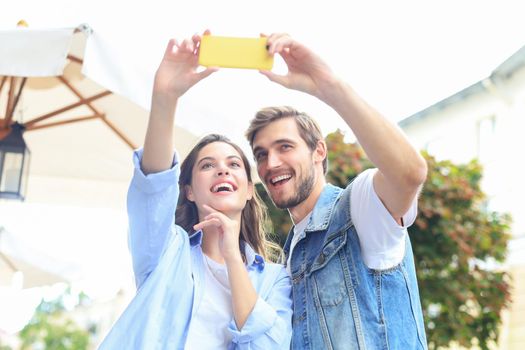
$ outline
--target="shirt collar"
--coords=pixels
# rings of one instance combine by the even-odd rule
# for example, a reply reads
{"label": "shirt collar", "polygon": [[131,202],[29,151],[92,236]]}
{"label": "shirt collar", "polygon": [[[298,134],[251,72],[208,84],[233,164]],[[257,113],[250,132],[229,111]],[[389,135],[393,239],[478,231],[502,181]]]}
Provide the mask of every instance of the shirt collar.
{"label": "shirt collar", "polygon": [[261,255],[257,254],[249,244],[242,240],[241,241],[241,245],[243,249],[244,247],[244,252],[247,263],[248,266],[252,266],[260,272],[264,270],[265,262],[264,258]]}
{"label": "shirt collar", "polygon": [[[264,258],[261,255],[257,254],[251,246],[243,240],[241,240],[241,247],[244,251],[247,266],[253,267],[260,272],[264,270],[265,262]],[[200,246],[202,243],[202,237],[203,233],[202,230],[199,230],[189,236],[190,245],[191,247]]]}
{"label": "shirt collar", "polygon": [[191,247],[200,246],[202,243],[202,234],[203,234],[202,230],[198,230],[189,236],[190,245]]}

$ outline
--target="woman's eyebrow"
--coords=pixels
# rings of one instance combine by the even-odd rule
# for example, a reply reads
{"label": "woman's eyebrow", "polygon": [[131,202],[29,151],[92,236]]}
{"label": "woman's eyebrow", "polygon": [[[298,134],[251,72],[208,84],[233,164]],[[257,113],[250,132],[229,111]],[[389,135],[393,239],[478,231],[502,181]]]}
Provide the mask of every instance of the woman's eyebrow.
{"label": "woman's eyebrow", "polygon": [[[204,161],[208,160],[209,161],[215,161],[215,158],[210,156],[207,156],[202,158],[196,163],[199,164]],[[237,155],[231,155],[227,157],[227,159],[231,159],[234,158],[239,160],[243,160]]]}
{"label": "woman's eyebrow", "polygon": [[208,156],[206,157],[204,157],[200,159],[197,163],[198,164],[199,164],[204,161],[208,160],[211,161],[215,161],[215,158]]}
{"label": "woman's eyebrow", "polygon": [[242,160],[239,156],[235,155],[231,155],[226,158],[230,159],[235,158],[235,159]]}

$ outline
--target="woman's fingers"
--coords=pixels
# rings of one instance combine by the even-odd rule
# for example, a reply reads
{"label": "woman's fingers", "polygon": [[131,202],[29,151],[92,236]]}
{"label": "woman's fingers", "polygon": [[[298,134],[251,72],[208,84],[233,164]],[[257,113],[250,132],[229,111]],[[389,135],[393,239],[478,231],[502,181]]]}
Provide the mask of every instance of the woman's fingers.
{"label": "woman's fingers", "polygon": [[[204,217],[204,220],[195,225],[193,228],[197,230],[206,227],[213,226],[220,227],[225,225],[227,217],[225,215],[211,207],[205,204],[203,206],[204,211],[210,213]],[[209,71],[208,75],[212,73],[214,69],[208,69],[200,73],[204,72]]]}
{"label": "woman's fingers", "polygon": [[195,54],[198,54],[199,46],[200,48],[201,36],[197,33],[192,36],[192,39],[194,47],[195,51],[194,49]]}
{"label": "woman's fingers", "polygon": [[215,227],[220,227],[223,225],[222,221],[217,218],[213,217],[215,218],[206,219],[200,222],[192,227],[196,230],[201,230],[204,228],[212,226]]}
{"label": "woman's fingers", "polygon": [[165,55],[169,55],[173,53],[173,50],[176,45],[178,48],[178,43],[176,39],[172,38],[173,39],[170,39],[165,50]]}
{"label": "woman's fingers", "polygon": [[181,46],[181,49],[185,50],[187,52],[193,52],[195,48],[194,45],[193,41],[190,39],[184,39],[184,40]]}
{"label": "woman's fingers", "polygon": [[218,211],[212,207],[206,204],[203,204],[203,210],[204,208],[207,212],[212,213],[217,213],[220,211]]}
{"label": "woman's fingers", "polygon": [[217,67],[209,67],[204,70],[198,73],[197,74],[197,79],[200,80],[201,80],[205,78],[215,72],[219,70],[219,68]]}

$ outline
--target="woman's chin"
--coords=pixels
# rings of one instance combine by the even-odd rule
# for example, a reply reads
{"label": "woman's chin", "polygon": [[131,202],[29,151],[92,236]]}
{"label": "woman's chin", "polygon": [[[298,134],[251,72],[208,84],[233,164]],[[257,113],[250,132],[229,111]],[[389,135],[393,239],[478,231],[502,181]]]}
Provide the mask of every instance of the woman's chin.
{"label": "woman's chin", "polygon": [[225,214],[227,214],[230,216],[229,214],[235,214],[242,212],[243,208],[241,205],[230,203],[218,202],[220,203],[214,203],[210,205],[216,210]]}

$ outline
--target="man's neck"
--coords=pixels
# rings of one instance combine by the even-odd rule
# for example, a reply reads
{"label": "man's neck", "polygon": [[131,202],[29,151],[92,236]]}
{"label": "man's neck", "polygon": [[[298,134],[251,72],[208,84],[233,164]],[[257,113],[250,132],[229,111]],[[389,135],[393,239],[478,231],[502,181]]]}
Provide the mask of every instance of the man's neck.
{"label": "man's neck", "polygon": [[298,223],[308,215],[313,209],[326,183],[324,175],[319,176],[311,192],[307,198],[302,202],[293,208],[289,208],[289,212],[294,224]]}

